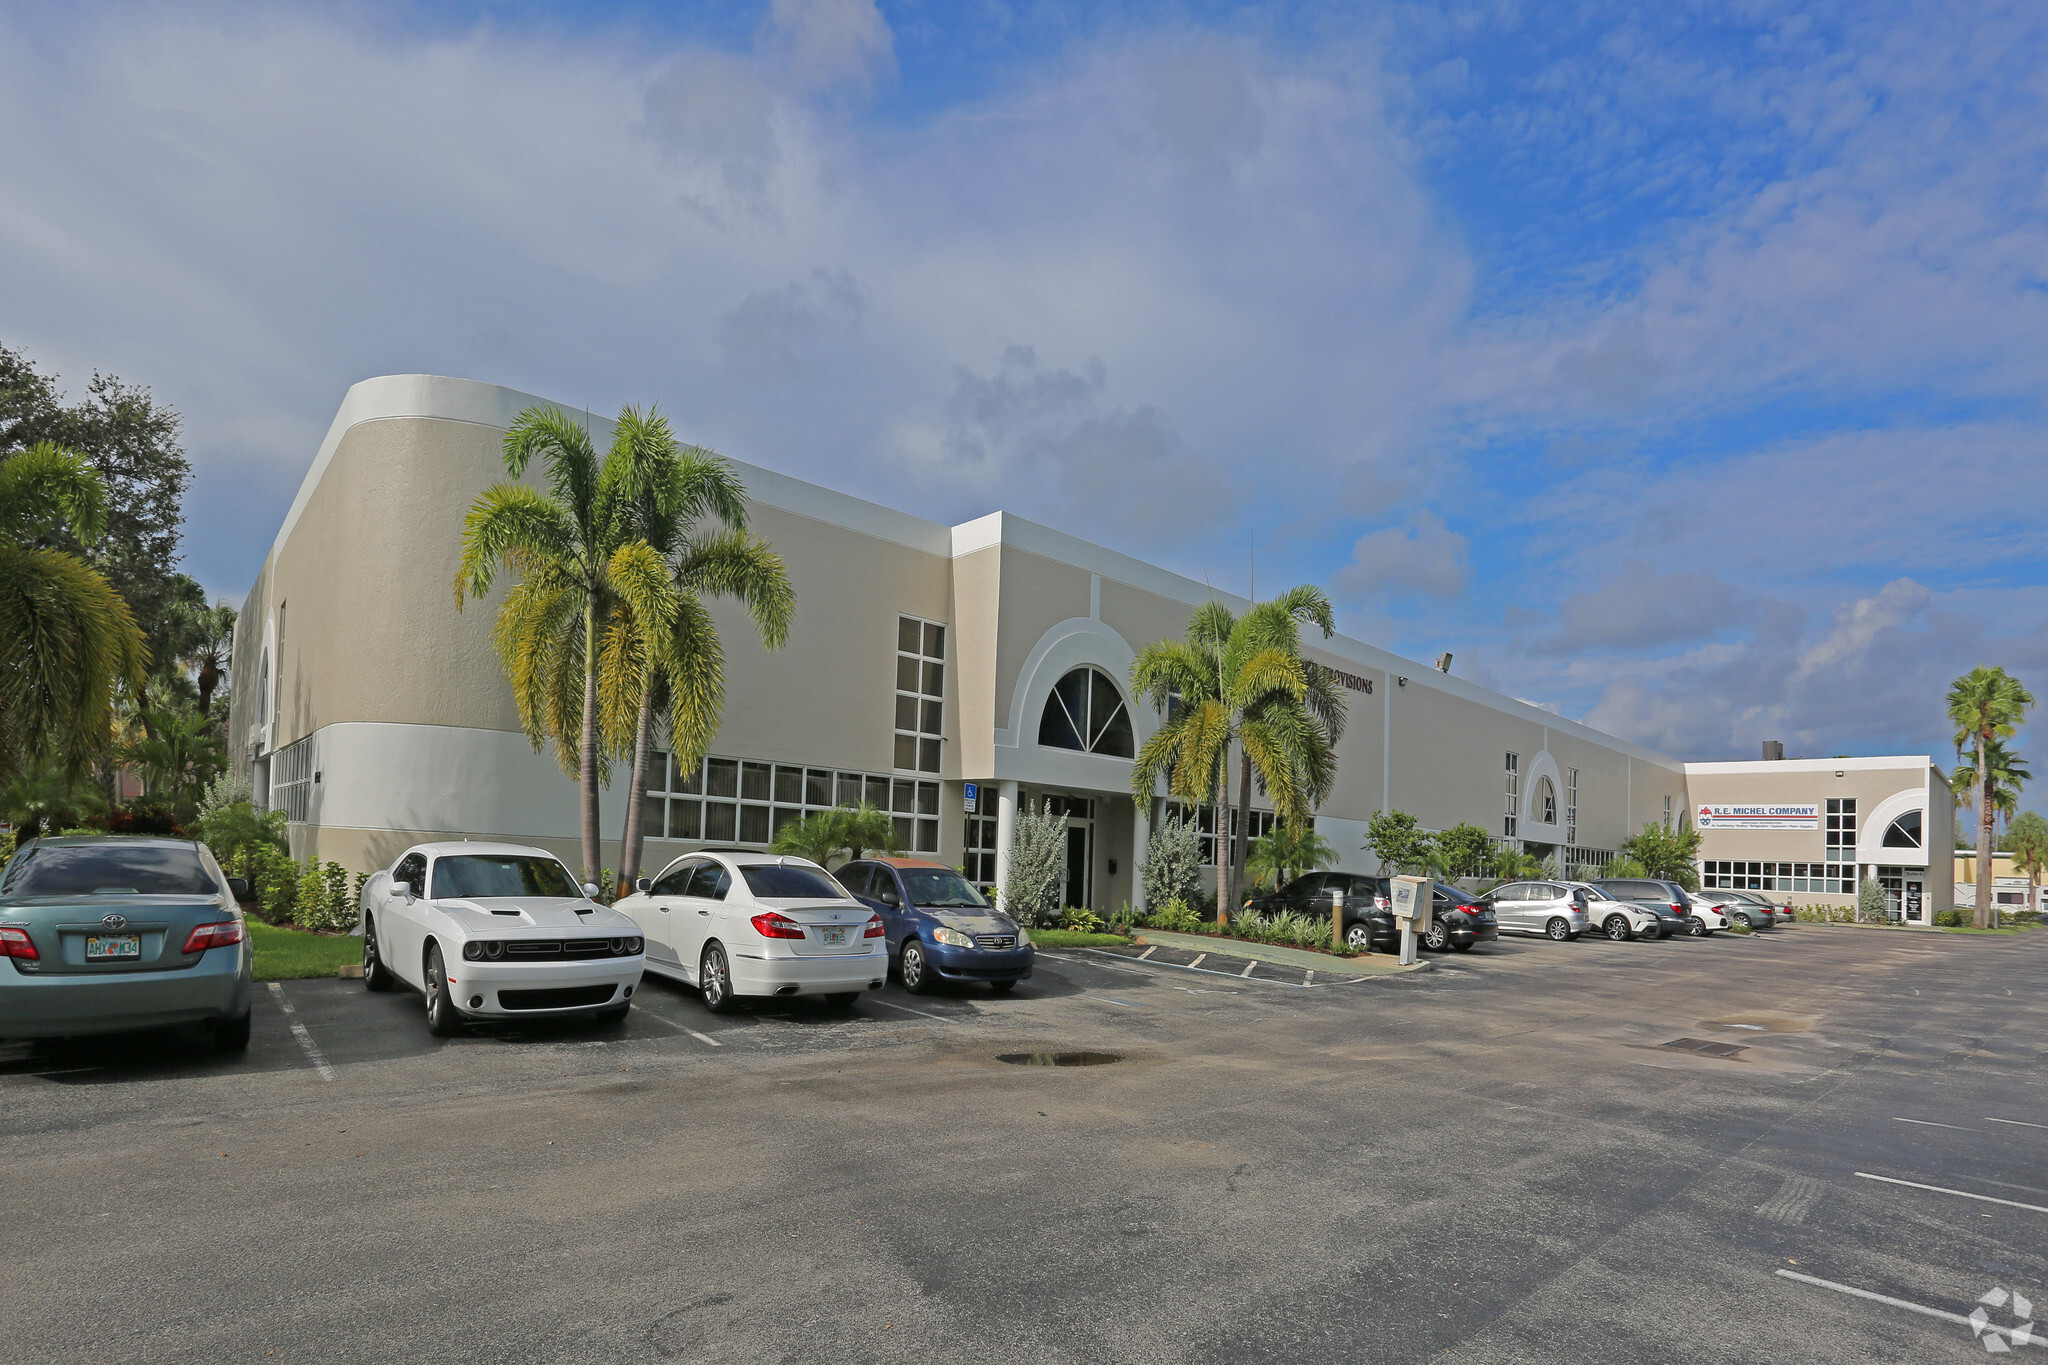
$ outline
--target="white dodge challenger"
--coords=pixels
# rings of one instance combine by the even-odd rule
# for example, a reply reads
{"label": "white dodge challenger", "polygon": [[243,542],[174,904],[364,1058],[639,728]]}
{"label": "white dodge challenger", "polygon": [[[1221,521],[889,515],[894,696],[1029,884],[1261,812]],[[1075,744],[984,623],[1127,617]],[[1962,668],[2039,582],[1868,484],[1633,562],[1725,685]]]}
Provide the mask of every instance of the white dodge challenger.
{"label": "white dodge challenger", "polygon": [[624,1021],[645,966],[644,941],[633,920],[592,900],[598,888],[578,883],[557,857],[537,848],[503,844],[456,842],[416,845],[366,882],[362,895],[363,979],[369,991],[387,991],[400,982],[423,993],[430,1032],[443,1037],[459,1032],[466,1020],[591,1015],[608,1024]]}

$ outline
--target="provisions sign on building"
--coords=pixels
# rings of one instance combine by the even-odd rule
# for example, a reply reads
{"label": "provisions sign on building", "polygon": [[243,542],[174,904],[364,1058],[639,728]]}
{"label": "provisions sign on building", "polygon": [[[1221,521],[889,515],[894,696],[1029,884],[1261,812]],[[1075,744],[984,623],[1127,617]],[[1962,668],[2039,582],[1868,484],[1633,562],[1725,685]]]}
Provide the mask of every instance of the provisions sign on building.
{"label": "provisions sign on building", "polygon": [[1703,804],[1697,810],[1696,824],[1699,829],[1768,830],[1815,830],[1819,828],[1819,804]]}

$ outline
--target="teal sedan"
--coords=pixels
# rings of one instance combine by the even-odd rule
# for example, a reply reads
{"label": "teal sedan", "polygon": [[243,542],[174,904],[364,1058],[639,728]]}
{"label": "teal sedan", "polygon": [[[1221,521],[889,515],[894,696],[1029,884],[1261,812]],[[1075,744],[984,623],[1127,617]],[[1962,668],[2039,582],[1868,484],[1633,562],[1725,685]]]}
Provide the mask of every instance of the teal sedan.
{"label": "teal sedan", "polygon": [[243,1052],[249,1044],[252,977],[251,947],[232,883],[204,845],[188,839],[106,836],[36,839],[20,848],[0,878],[0,1039],[65,1037],[194,1024],[208,1026],[220,1051]]}

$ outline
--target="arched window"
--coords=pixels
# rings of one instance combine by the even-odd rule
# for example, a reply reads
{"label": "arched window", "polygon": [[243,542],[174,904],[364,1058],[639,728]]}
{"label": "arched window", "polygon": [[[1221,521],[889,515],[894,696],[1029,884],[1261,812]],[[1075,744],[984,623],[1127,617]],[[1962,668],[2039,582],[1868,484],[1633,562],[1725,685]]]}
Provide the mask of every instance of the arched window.
{"label": "arched window", "polygon": [[1554,784],[1547,776],[1538,779],[1536,792],[1538,816],[1541,823],[1555,824],[1557,819],[1557,804]]}
{"label": "arched window", "polygon": [[1900,817],[1889,826],[1882,841],[1885,848],[1921,848],[1922,812],[1910,811]]}
{"label": "arched window", "polygon": [[1040,745],[1130,759],[1135,755],[1134,735],[1127,710],[1114,683],[1100,671],[1086,666],[1071,670],[1056,683],[1042,713],[1038,739]]}

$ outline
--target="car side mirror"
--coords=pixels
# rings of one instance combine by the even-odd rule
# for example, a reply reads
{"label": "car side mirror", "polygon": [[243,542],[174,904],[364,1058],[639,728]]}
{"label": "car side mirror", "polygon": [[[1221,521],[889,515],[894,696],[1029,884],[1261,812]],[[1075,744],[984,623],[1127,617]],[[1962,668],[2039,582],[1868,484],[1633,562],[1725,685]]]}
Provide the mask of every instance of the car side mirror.
{"label": "car side mirror", "polygon": [[595,899],[600,893],[600,888],[595,882],[584,882],[581,887],[582,896]]}
{"label": "car side mirror", "polygon": [[407,880],[393,879],[391,883],[391,889],[393,894],[403,900],[409,902],[414,898],[415,892],[413,887]]}
{"label": "car side mirror", "polygon": [[893,886],[879,889],[875,894],[875,898],[883,904],[895,908],[900,907],[901,901],[896,889]]}
{"label": "car side mirror", "polygon": [[238,901],[248,899],[250,894],[249,884],[246,879],[238,877],[228,877],[227,882],[232,896]]}
{"label": "car side mirror", "polygon": [[636,892],[645,893],[651,889],[652,884],[650,879],[646,877],[640,877],[635,879],[634,886]]}

